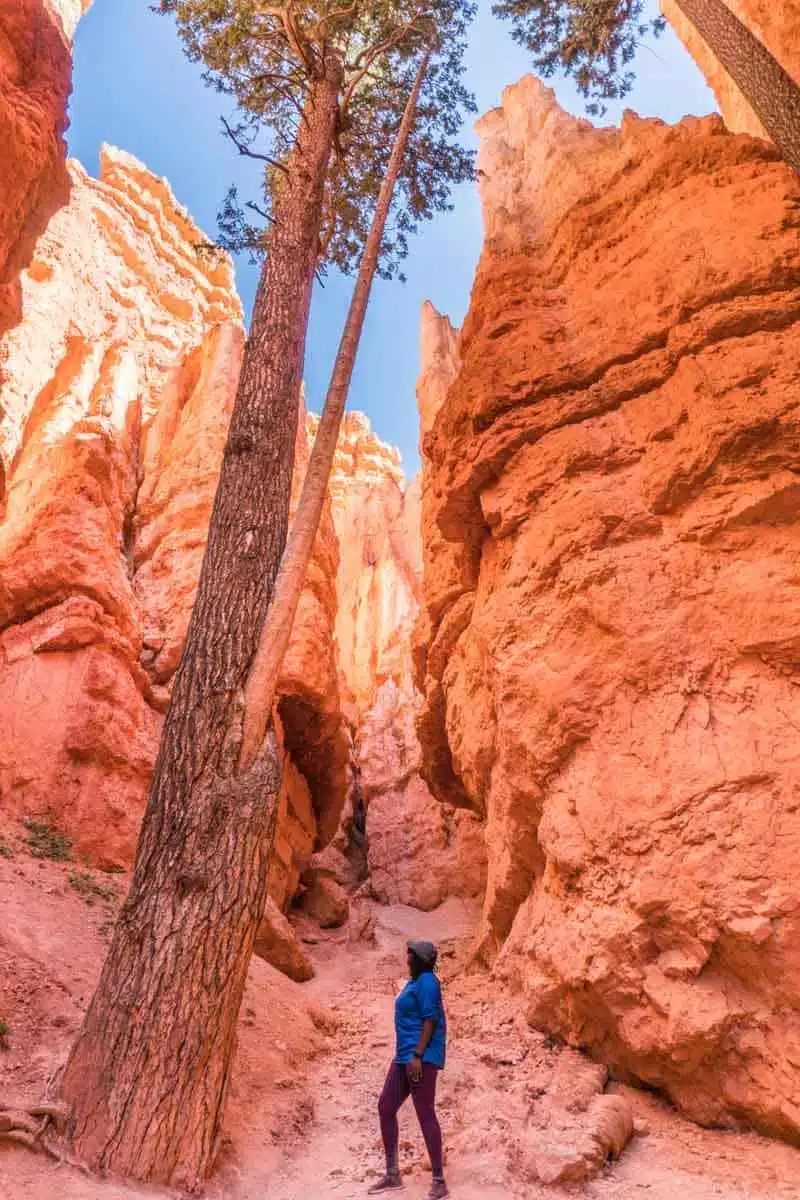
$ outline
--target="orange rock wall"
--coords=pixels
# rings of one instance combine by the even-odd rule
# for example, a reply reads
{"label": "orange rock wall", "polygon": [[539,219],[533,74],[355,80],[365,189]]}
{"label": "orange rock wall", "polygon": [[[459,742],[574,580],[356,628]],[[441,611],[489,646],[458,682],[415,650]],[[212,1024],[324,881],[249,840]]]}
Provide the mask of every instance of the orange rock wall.
{"label": "orange rock wall", "polygon": [[[228,256],[197,250],[207,240],[167,187],[128,154],[105,147],[98,181],[71,162],[71,200],[52,219],[21,279],[25,319],[0,342],[3,371],[0,450],[7,464],[8,493],[0,517],[0,806],[5,812],[42,817],[73,835],[81,852],[100,862],[126,864],[132,856],[169,694],[191,610],[243,348],[241,309]],[[280,687],[279,711],[287,759],[272,895],[281,906],[289,900],[315,845],[333,836],[343,803],[349,738],[339,707],[333,632],[338,548],[329,512],[318,542]],[[300,422],[298,473],[308,457],[305,423]]]}
{"label": "orange rock wall", "polygon": [[725,133],[718,117],[669,126],[628,116],[620,130],[597,130],[564,114],[538,82],[529,77],[504,93],[503,107],[482,120],[479,164],[487,237],[465,326],[459,335],[428,310],[423,343],[435,351],[423,367],[425,612],[418,626],[417,677],[426,697],[419,723],[425,776],[436,795],[485,813],[489,864],[481,948],[518,991],[533,1023],[666,1092],[683,1110],[704,1123],[748,1124],[795,1139],[800,1133],[800,885],[800,774],[798,767],[800,604],[800,489],[797,472],[800,443],[800,183],[765,144]]}
{"label": "orange rock wall", "polygon": [[[88,7],[88,0],[8,0],[0,6],[0,230],[0,335],[20,317],[19,272],[28,263],[33,247],[51,215],[69,199],[69,181],[65,166],[66,148],[63,135],[67,126],[67,101],[71,86],[70,40],[82,10]],[[2,465],[0,461],[0,499],[2,495]]]}
{"label": "orange rock wall", "polygon": [[[713,90],[723,117],[730,130],[764,138],[768,136],[755,112],[725,69],[719,64],[714,53],[684,14],[675,0],[661,0],[661,9],[691,54]],[[800,10],[794,0],[726,0],[728,7],[760,40],[788,72],[800,83]]]}

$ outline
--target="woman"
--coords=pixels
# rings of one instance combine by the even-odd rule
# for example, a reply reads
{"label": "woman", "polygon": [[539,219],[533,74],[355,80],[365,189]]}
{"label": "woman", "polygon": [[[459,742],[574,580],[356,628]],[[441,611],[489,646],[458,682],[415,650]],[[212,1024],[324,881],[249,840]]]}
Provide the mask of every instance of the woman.
{"label": "woman", "polygon": [[447,1028],[440,983],[434,972],[438,952],[431,942],[415,941],[408,943],[408,966],[410,977],[395,1002],[396,1054],[387,1076],[378,1106],[381,1130],[386,1158],[386,1174],[368,1190],[371,1195],[403,1187],[398,1160],[399,1134],[397,1113],[410,1094],[416,1111],[431,1162],[433,1179],[427,1200],[441,1200],[449,1195],[443,1172],[441,1131],[435,1109],[435,1096],[438,1073],[444,1068]]}

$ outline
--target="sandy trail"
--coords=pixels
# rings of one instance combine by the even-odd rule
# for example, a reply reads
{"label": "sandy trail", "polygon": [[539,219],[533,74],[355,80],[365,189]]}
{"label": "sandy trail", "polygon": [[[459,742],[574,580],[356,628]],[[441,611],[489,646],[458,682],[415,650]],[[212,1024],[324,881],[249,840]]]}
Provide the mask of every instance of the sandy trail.
{"label": "sandy trail", "polygon": [[[383,1158],[375,1107],[393,1051],[393,1000],[403,981],[406,938],[416,935],[453,947],[471,932],[473,915],[459,903],[449,902],[438,913],[424,914],[401,907],[377,910],[377,946],[347,945],[316,947],[317,976],[310,986],[317,999],[333,1010],[341,1022],[335,1052],[321,1063],[315,1087],[317,1097],[316,1120],[308,1144],[299,1155],[289,1159],[270,1182],[267,1194],[270,1200],[310,1200],[314,1197],[347,1200],[363,1197],[370,1183],[382,1172]],[[422,1200],[429,1188],[430,1176],[424,1145],[410,1101],[400,1110],[401,1154],[407,1200]],[[497,1200],[510,1194],[498,1179],[498,1163],[488,1156],[479,1174],[450,1157],[447,1169],[453,1195],[465,1200]],[[444,1084],[439,1105],[445,1135],[454,1115],[454,1092]],[[450,1067],[442,1078],[447,1081]]]}
{"label": "sandy trail", "polygon": [[[318,976],[302,988],[254,959],[244,1006],[228,1116],[229,1146],[207,1193],[209,1200],[357,1200],[383,1165],[375,1105],[392,1052],[392,1003],[404,973],[404,941],[411,935],[439,942],[450,1029],[449,1063],[440,1083],[439,1106],[445,1141],[447,1174],[453,1200],[551,1200],[558,1196],[611,1200],[800,1200],[800,1151],[750,1135],[704,1131],[684,1121],[654,1095],[625,1089],[637,1116],[648,1123],[650,1135],[634,1139],[619,1162],[609,1165],[593,1182],[548,1188],[534,1180],[524,1155],[527,1139],[548,1124],[548,1089],[564,1067],[595,1068],[526,1028],[512,1000],[483,974],[465,970],[475,914],[453,900],[434,913],[375,908],[375,943],[348,940],[347,930],[325,936],[307,928]],[[106,903],[89,906],[70,884],[68,865],[33,862],[21,854],[10,862],[0,858],[0,889],[4,898],[4,923],[0,930],[0,1008],[14,1029],[11,1050],[0,1055],[0,1093],[35,1099],[72,1040],[102,963],[111,913]],[[91,1178],[22,1149],[0,1146],[0,1200],[162,1200],[168,1193]],[[401,1150],[406,1200],[423,1200],[429,1183],[426,1155],[411,1104],[401,1111]]]}
{"label": "sandy trail", "polygon": [[[434,915],[406,909],[377,909],[376,947],[322,944],[314,948],[318,975],[309,987],[319,1001],[334,1009],[341,1022],[332,1055],[321,1060],[312,1085],[317,1095],[315,1121],[305,1145],[286,1159],[263,1192],[244,1191],[242,1195],[281,1200],[357,1200],[383,1165],[375,1106],[391,1054],[393,998],[402,979],[405,937],[427,937],[444,945],[443,965],[451,1035],[448,1066],[441,1080],[439,1109],[445,1139],[447,1176],[453,1200],[545,1199],[560,1195],[615,1200],[796,1200],[800,1197],[800,1152],[752,1135],[704,1131],[683,1120],[656,1097],[631,1089],[622,1089],[650,1133],[634,1139],[620,1161],[589,1183],[548,1187],[515,1175],[514,1164],[543,1057],[532,1054],[520,1065],[518,1031],[486,977],[458,970],[471,924],[471,914],[456,902],[449,902]],[[408,1200],[423,1200],[430,1182],[426,1156],[411,1104],[401,1110],[401,1155]],[[541,1053],[558,1057],[559,1048],[547,1048]]]}

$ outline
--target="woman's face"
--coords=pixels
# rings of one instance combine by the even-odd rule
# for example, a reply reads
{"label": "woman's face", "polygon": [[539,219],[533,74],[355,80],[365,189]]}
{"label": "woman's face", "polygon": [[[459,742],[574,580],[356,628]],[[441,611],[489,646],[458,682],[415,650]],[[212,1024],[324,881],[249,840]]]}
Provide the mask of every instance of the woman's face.
{"label": "woman's face", "polygon": [[415,956],[413,952],[409,949],[407,952],[407,963],[409,975],[413,978],[415,971]]}

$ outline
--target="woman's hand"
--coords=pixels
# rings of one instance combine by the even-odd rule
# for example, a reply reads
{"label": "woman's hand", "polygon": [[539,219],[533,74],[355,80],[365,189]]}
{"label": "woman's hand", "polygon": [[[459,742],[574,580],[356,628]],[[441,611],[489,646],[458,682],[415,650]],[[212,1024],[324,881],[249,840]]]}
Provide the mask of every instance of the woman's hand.
{"label": "woman's hand", "polygon": [[422,1077],[422,1061],[419,1055],[415,1054],[407,1065],[406,1070],[410,1082],[414,1084],[419,1083]]}

